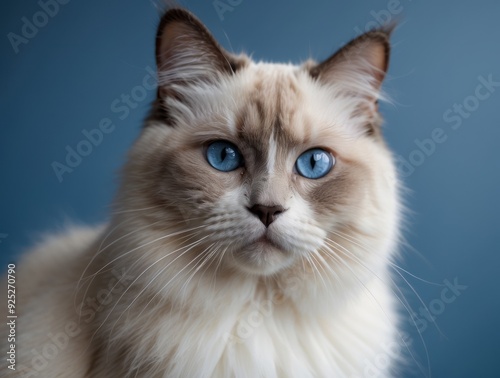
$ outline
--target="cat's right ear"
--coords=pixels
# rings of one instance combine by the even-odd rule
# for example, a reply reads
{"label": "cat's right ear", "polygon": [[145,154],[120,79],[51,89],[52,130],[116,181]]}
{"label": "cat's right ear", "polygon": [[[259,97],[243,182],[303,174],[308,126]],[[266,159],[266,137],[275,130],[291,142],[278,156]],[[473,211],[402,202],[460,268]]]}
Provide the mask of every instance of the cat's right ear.
{"label": "cat's right ear", "polygon": [[173,86],[194,84],[202,82],[214,82],[222,75],[230,75],[240,68],[243,63],[241,59],[226,52],[215,40],[207,29],[196,17],[186,10],[176,8],[166,12],[161,21],[158,30],[156,40],[156,58],[160,91],[168,93]]}

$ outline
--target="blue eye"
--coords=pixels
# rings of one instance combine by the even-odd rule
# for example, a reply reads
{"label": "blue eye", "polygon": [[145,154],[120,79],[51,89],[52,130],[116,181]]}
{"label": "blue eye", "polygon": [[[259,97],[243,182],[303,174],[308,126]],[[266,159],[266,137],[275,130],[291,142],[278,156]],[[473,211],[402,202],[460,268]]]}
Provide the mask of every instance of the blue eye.
{"label": "blue eye", "polygon": [[243,158],[241,154],[235,145],[229,142],[225,141],[216,141],[209,145],[206,153],[206,157],[209,164],[214,168],[220,171],[227,172],[232,171],[242,166],[243,162]]}
{"label": "blue eye", "polygon": [[329,153],[323,150],[318,148],[314,148],[307,151],[300,155],[296,162],[296,168],[298,173],[302,176],[311,179],[317,179],[322,177],[326,175],[331,169],[335,163],[335,158]]}

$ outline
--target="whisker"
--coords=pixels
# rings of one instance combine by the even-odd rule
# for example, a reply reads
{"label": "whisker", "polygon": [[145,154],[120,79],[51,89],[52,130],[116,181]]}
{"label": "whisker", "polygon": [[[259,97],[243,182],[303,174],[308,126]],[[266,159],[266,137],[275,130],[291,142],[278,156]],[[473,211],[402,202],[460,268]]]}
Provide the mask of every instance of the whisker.
{"label": "whisker", "polygon": [[[326,273],[321,263],[318,259],[318,257],[322,257],[318,255],[320,254],[314,253],[312,254],[311,255],[311,261],[313,260],[317,262],[320,267],[322,267],[323,271]],[[326,290],[327,288],[328,290],[328,285],[327,285],[325,280],[324,280],[322,275],[318,268],[314,265],[318,272],[318,274]]]}
{"label": "whisker", "polygon": [[[143,313],[146,309],[151,303],[157,295],[165,289],[182,271],[203,255],[203,253],[200,253],[187,264],[178,272],[158,291],[156,293],[146,304],[137,316],[139,319]],[[109,333],[110,333],[110,337],[118,322],[125,313],[130,309],[133,304],[142,294],[145,289],[145,287],[127,307],[121,314],[115,322]],[[150,285],[154,281],[157,276],[157,274],[148,284],[146,287]],[[198,262],[188,271],[188,273],[197,266]],[[107,355],[109,355],[109,350],[111,343],[107,350]],[[184,251],[179,257],[188,251]],[[162,272],[166,267],[159,271]],[[206,247],[205,251],[208,249]]]}
{"label": "whisker", "polygon": [[[86,266],[81,275],[77,283],[74,294],[74,305],[76,311],[77,304],[76,304],[78,293],[81,287],[80,285],[83,281],[87,280],[90,276],[84,278],[85,273],[98,256],[105,250],[116,242],[120,240],[137,232],[139,232],[146,228],[152,226],[150,225],[145,226],[130,232],[115,240],[102,249],[102,247],[107,238],[119,227],[127,221],[123,221],[117,225],[110,231],[106,235],[101,242],[97,251],[90,261]],[[92,280],[87,287],[87,289],[83,295],[83,299],[87,298],[86,297],[89,286],[92,284]],[[79,322],[81,319],[81,314],[79,314]],[[156,222],[151,225],[157,224]]]}
{"label": "whisker", "polygon": [[115,211],[109,212],[113,215],[116,215],[121,214],[135,212],[143,211],[160,208],[164,208],[164,205],[154,205],[156,206],[144,207],[146,208],[133,209],[129,209],[117,211]]}
{"label": "whisker", "polygon": [[102,247],[104,243],[111,234],[120,226],[126,222],[122,221],[110,230],[101,241],[97,250],[96,254],[95,254],[82,272],[81,276],[80,276],[76,286],[74,294],[75,296],[75,307],[76,305],[76,294],[77,294],[80,287],[80,284],[83,279],[83,277],[90,266],[97,256],[98,255],[100,254]]}
{"label": "whisker", "polygon": [[[158,221],[151,224],[148,224],[144,226],[129,232],[129,233],[123,235],[107,245],[103,248],[99,248],[98,252],[96,254],[88,265],[86,269],[87,269],[97,256],[99,254],[105,251],[105,250],[119,241],[135,233],[137,233],[151,227],[151,226],[156,224],[160,222],[161,221]],[[85,272],[85,269],[80,278],[84,280],[89,278],[93,276],[92,275],[86,276],[88,277],[83,277],[83,276]],[[118,225],[113,228],[113,231],[126,222],[125,220]],[[102,246],[103,242],[102,242],[100,246]]]}
{"label": "whisker", "polygon": [[204,252],[199,255],[205,257],[200,260],[200,264],[196,263],[187,273],[188,275],[193,269],[193,273],[188,278],[183,285],[180,290],[182,293],[184,289],[189,283],[197,272],[208,262],[210,262],[205,268],[204,272],[213,261],[214,260],[210,258],[218,252],[219,246],[217,242],[213,242],[208,248],[206,248]]}
{"label": "whisker", "polygon": [[[174,253],[178,251],[184,247],[178,249],[163,256],[152,264],[147,268],[138,276],[135,279],[128,287],[122,295],[118,300],[117,303],[119,302],[131,286],[135,284],[139,278],[157,263]],[[142,260],[148,258],[148,254],[144,254],[125,272],[127,273],[134,269]],[[183,236],[179,239],[185,238],[184,242],[186,242],[193,238],[198,236],[198,233],[194,232]],[[108,297],[113,293],[115,288],[120,282],[119,280],[113,287],[109,292],[105,299],[101,302],[105,303]],[[103,305],[101,304],[96,311],[97,313]],[[195,243],[191,243],[185,247],[188,247]],[[114,306],[113,308],[111,311],[114,311]]]}
{"label": "whisker", "polygon": [[[428,308],[426,304],[424,302],[421,297],[414,288],[408,281],[398,270],[394,270],[405,282],[410,288],[411,289],[427,312],[430,313]],[[331,239],[327,238],[327,240],[328,240],[341,248],[350,254],[350,256],[357,258],[357,261],[363,265],[366,269],[368,269],[364,263],[356,256],[351,252],[349,251],[343,246],[337,242],[336,242]],[[434,322],[434,325],[437,331],[443,336],[444,336],[438,325]],[[389,278],[394,286],[400,290],[398,286],[394,280],[389,276]],[[367,250],[366,250],[365,251],[369,253],[371,252]],[[375,273],[370,270],[373,274]],[[407,301],[408,305],[410,304]],[[443,285],[438,285],[441,286]],[[411,305],[410,308],[411,310]]]}
{"label": "whisker", "polygon": [[[199,226],[192,228],[175,232],[158,238],[154,240],[148,242],[132,249],[127,252],[120,255],[109,262],[102,267],[95,273],[91,275],[86,277],[85,279],[92,277],[92,280],[104,269],[111,264],[121,258],[137,250],[146,246],[167,238],[170,237],[179,235],[188,232],[192,231],[197,229],[206,228],[206,226]],[[113,245],[118,239],[112,243]],[[109,247],[111,244],[105,247],[105,248]],[[87,296],[85,292],[84,297]],[[89,287],[92,282],[91,280]]]}
{"label": "whisker", "polygon": [[[331,253],[330,255],[332,258],[336,257],[338,261],[342,263],[353,275],[360,284],[367,290],[370,295],[375,301],[377,305],[383,312],[385,317],[389,320],[389,318],[383,307],[380,304],[373,294],[366,286],[357,276],[348,264],[341,258],[332,251],[328,246],[335,247],[327,243],[325,246]],[[336,251],[342,253],[348,257],[352,258],[356,258],[361,265],[370,272],[383,283],[386,283],[382,279],[364,264],[358,257],[351,253],[346,249],[343,246],[339,245],[342,249],[343,248],[346,252],[336,249]],[[424,375],[426,375],[426,373],[421,365],[416,359],[409,347],[402,336],[398,330],[397,332],[399,337],[403,343],[406,349],[412,358],[415,363],[419,368]],[[430,360],[426,344],[421,334],[419,332],[419,336],[425,351],[427,360],[428,371],[429,377],[431,376],[430,369]],[[399,296],[390,288],[390,289],[403,306],[411,317],[410,307],[407,301],[408,306],[404,304]],[[415,327],[418,328],[412,316],[412,319]],[[327,238],[327,240],[335,243],[332,239]],[[399,291],[404,298],[403,292]],[[395,286],[395,282],[391,280]],[[400,289],[396,285],[396,288]]]}
{"label": "whisker", "polygon": [[319,255],[319,251],[314,251],[313,254],[316,254],[322,263],[329,271],[340,284],[342,283],[340,278],[336,272],[328,265],[326,261],[320,253]]}
{"label": "whisker", "polygon": [[216,285],[217,272],[222,263],[223,260],[226,253],[230,247],[230,245],[229,243],[219,255],[218,261],[213,275],[213,285],[214,289]]}
{"label": "whisker", "polygon": [[182,269],[173,276],[160,290],[156,292],[153,296],[143,308],[137,317],[140,318],[142,314],[151,303],[159,294],[161,292],[186,268],[190,265],[195,261],[199,259],[201,260],[197,262],[196,262],[194,266],[186,273],[188,273],[197,266],[197,265],[200,261],[204,260],[199,258],[202,257],[202,254],[199,254],[193,258],[190,262],[185,265],[183,269]]}
{"label": "whisker", "polygon": [[[317,283],[316,275],[317,269],[314,263],[309,255],[306,255],[307,261],[312,269],[313,275],[315,282],[314,288],[315,287],[316,289]],[[316,296],[316,292],[315,290],[315,294]]]}
{"label": "whisker", "polygon": [[[442,287],[444,286],[443,284],[430,281],[424,279],[415,275],[401,267],[389,259],[385,258],[384,258],[387,263],[396,268],[402,271],[418,280],[429,284]],[[369,252],[368,247],[361,242],[356,240],[354,237],[346,235],[346,234],[339,231],[331,231],[331,232],[344,239],[363,249],[368,252]]]}
{"label": "whisker", "polygon": [[[144,292],[156,279],[160,275],[172,264],[178,259],[184,255],[195,247],[202,243],[203,240],[211,236],[212,235],[207,235],[202,238],[190,244],[188,249],[187,249],[181,253],[160,270],[139,293],[134,299],[121,314],[115,322],[110,332],[110,335],[114,328],[123,315],[128,311],[131,307],[140,297]],[[170,282],[186,268],[186,266],[178,272],[163,286],[161,290],[157,291],[155,295],[151,299],[148,303],[149,304],[163,289],[167,287]],[[115,305],[101,325],[108,319],[111,313],[114,309],[117,306]],[[178,251],[177,249],[176,251],[169,253],[170,256],[173,253]],[[139,315],[143,312],[147,305],[143,309]],[[163,256],[160,260],[166,257],[168,256]],[[182,248],[186,248],[186,246]]]}
{"label": "whisker", "polygon": [[[192,231],[196,229],[203,228],[204,226],[194,228],[185,230],[177,232],[167,235],[165,235],[152,241],[146,243],[132,249],[125,253],[120,255],[100,268],[97,272],[87,277],[92,277],[92,278],[86,289],[84,293],[83,298],[87,297],[88,290],[89,290],[95,278],[98,274],[103,272],[106,267],[111,265],[112,263],[125,256],[139,249],[158,241],[169,237]],[[79,319],[81,319],[81,314],[79,314]]]}
{"label": "whisker", "polygon": [[[210,236],[209,234],[203,238],[194,242],[187,246],[182,247],[164,256],[151,265],[145,270],[147,270],[153,266],[159,261],[180,250],[189,246],[191,246],[189,249],[183,252],[172,261],[165,267],[152,279],[127,308],[126,312],[130,307],[139,297],[147,288],[154,280],[158,275],[166,269],[178,258],[200,243],[204,239]],[[125,291],[115,303],[115,304],[104,320],[93,334],[89,343],[89,347],[98,332],[106,322],[109,317],[125,294],[132,285],[138,280],[138,276],[128,287]],[[152,243],[150,242],[138,247],[133,249],[135,250],[150,244]],[[117,321],[120,319],[123,314],[121,314]],[[153,241],[153,242],[158,240],[163,238],[159,238]],[[144,270],[141,275],[145,273]],[[171,236],[172,235],[166,235]]]}

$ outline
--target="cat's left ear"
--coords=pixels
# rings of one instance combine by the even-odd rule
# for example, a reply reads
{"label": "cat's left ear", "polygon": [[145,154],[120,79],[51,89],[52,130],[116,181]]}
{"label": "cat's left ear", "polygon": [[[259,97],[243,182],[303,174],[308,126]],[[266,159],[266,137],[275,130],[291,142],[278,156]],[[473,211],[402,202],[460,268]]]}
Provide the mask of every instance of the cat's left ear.
{"label": "cat's left ear", "polygon": [[309,68],[310,75],[322,83],[328,85],[333,85],[347,93],[360,99],[364,100],[365,104],[371,104],[372,110],[377,110],[376,104],[381,95],[380,89],[388,68],[390,51],[390,37],[395,25],[388,26],[370,31],[358,37],[347,44],[326,60],[316,65]]}

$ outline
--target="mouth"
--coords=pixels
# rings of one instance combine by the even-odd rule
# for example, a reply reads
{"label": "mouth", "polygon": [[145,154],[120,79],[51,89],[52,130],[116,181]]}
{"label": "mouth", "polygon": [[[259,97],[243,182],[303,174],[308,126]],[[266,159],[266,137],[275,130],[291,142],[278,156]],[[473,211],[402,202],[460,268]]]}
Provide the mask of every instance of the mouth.
{"label": "mouth", "polygon": [[272,249],[275,249],[282,250],[281,246],[274,241],[272,239],[269,234],[270,233],[266,231],[259,237],[250,243],[248,244],[251,245],[257,245],[263,248],[268,248],[272,247]]}
{"label": "mouth", "polygon": [[260,275],[264,275],[273,274],[291,262],[291,255],[284,250],[282,246],[274,241],[267,231],[262,234],[262,235],[254,239],[249,240],[245,247],[234,252],[233,256],[238,267],[248,273]]}

